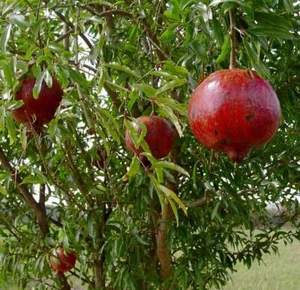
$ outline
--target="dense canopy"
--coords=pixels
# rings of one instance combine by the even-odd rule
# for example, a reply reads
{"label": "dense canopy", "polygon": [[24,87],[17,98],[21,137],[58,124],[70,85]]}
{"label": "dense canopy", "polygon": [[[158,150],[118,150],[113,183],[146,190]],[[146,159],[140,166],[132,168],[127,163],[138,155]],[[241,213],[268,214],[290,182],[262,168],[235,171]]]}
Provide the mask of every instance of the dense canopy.
{"label": "dense canopy", "polygon": [[[227,282],[228,275],[240,261],[250,267],[253,261],[263,259],[263,255],[277,250],[277,242],[283,239],[286,243],[300,238],[300,230],[298,226],[300,177],[300,74],[300,2],[291,0],[215,0],[211,1],[181,0],[122,0],[118,1],[26,0],[6,0],[0,2],[0,95],[0,280],[4,283],[17,282],[22,290],[35,286],[39,289],[69,289],[74,285],[81,285],[87,289],[210,289],[219,288]],[[213,72],[234,66],[245,69],[251,69],[271,84],[278,96],[282,111],[281,124],[274,138],[264,146],[252,150],[240,164],[233,164],[224,153],[208,149],[197,141],[191,132],[187,118],[187,106],[190,96],[200,81]],[[63,99],[58,108],[54,119],[37,131],[34,124],[17,123],[10,112],[24,104],[14,98],[21,80],[28,77],[36,79],[32,94],[37,99],[44,84],[51,87],[54,76],[63,88]],[[168,120],[176,130],[178,137],[172,151],[168,156],[158,160],[152,156],[144,139],[146,128],[137,133],[131,124],[141,115],[158,115]],[[58,275],[48,263],[52,252],[59,246],[76,253],[77,261],[75,268]],[[150,164],[145,165],[125,147],[125,129],[130,132],[135,144],[143,147]],[[274,203],[278,204],[280,216],[275,224],[266,207]],[[287,224],[292,225],[288,230],[281,227]]]}

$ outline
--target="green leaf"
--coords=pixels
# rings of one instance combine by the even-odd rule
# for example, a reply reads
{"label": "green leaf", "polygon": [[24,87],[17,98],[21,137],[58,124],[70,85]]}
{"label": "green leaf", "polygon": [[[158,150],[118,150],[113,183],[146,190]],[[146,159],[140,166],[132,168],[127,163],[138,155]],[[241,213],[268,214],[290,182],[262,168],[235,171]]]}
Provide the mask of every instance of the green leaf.
{"label": "green leaf", "polygon": [[219,46],[223,46],[221,45],[224,44],[224,34],[223,29],[219,21],[214,17],[212,23],[212,25],[214,37],[216,40]]}
{"label": "green leaf", "polygon": [[1,49],[2,53],[6,53],[7,46],[8,40],[9,40],[12,27],[12,26],[10,23],[6,28],[4,32],[1,37]]}
{"label": "green leaf", "polygon": [[4,78],[7,83],[8,87],[12,87],[14,84],[15,80],[15,76],[13,62],[13,58],[9,59],[11,60],[5,60],[1,62],[1,67],[3,71],[4,75]]}
{"label": "green leaf", "polygon": [[154,168],[166,168],[177,171],[177,172],[182,173],[182,174],[188,176],[186,177],[190,177],[189,173],[184,169],[178,165],[174,163],[166,161],[159,161],[155,164]]}
{"label": "green leaf", "polygon": [[[132,119],[132,121],[126,120],[125,119],[125,124],[128,130],[134,144],[135,148],[139,148],[142,144],[141,144],[145,137],[147,132],[147,127],[141,122],[135,119]],[[149,152],[149,148],[147,151]]]}
{"label": "green leaf", "polygon": [[280,39],[287,39],[291,40],[295,38],[294,37],[293,34],[289,31],[288,30],[277,27],[259,26],[255,26],[253,27],[248,29],[247,32],[252,35],[256,37],[267,37],[267,36]]}
{"label": "green leaf", "polygon": [[25,19],[24,15],[20,14],[11,14],[8,18],[8,19],[10,23],[18,26],[22,28],[26,28],[30,25],[29,24]]}
{"label": "green leaf", "polygon": [[217,62],[218,64],[226,60],[227,57],[230,53],[231,48],[230,37],[231,36],[227,35],[224,37],[224,41],[221,49],[221,53],[216,60],[216,64]]}
{"label": "green leaf", "polygon": [[178,25],[177,23],[173,24],[172,24],[168,27],[167,28],[159,37],[159,40],[162,41],[167,41],[169,42],[175,38],[175,30],[177,29]]}
{"label": "green leaf", "polygon": [[39,175],[33,175],[35,176],[31,175],[27,176],[22,180],[22,184],[42,184],[47,182],[47,181],[46,177],[41,174],[37,174]]}
{"label": "green leaf", "polygon": [[0,131],[4,131],[5,129],[5,123],[6,115],[6,111],[4,107],[0,106]]}
{"label": "green leaf", "polygon": [[167,116],[168,116],[171,121],[175,126],[178,133],[179,137],[182,137],[183,135],[183,133],[181,125],[177,116],[176,116],[171,108],[164,105],[160,103],[159,104],[160,110]]}
{"label": "green leaf", "polygon": [[187,215],[187,208],[181,200],[176,194],[176,193],[167,187],[163,185],[159,184],[158,183],[157,188],[161,193],[164,193],[167,198],[170,199],[174,200],[178,206],[182,209],[185,214]]}
{"label": "green leaf", "polygon": [[177,226],[179,226],[179,219],[177,206],[175,204],[172,199],[168,199],[168,201],[171,207],[175,217]]}
{"label": "green leaf", "polygon": [[253,66],[260,76],[268,78],[270,78],[270,71],[268,67],[260,60],[260,57],[258,53],[253,44],[253,43],[250,42],[248,38],[246,38],[243,40],[243,44],[246,50],[248,56],[250,59],[252,67]]}
{"label": "green leaf", "polygon": [[235,3],[246,9],[250,9],[252,8],[251,3],[247,1],[233,0],[213,0],[212,2],[211,0],[210,6],[216,6],[223,3]]}
{"label": "green leaf", "polygon": [[36,100],[37,99],[41,90],[42,85],[44,80],[45,74],[46,76],[46,71],[44,71],[40,74],[39,74],[36,80],[36,82],[33,88],[33,96]]}
{"label": "green leaf", "polygon": [[158,106],[169,107],[175,110],[175,111],[183,116],[186,116],[187,112],[187,109],[186,104],[179,103],[179,102],[172,98],[167,96],[161,95],[157,95],[154,100],[156,104],[160,105]]}
{"label": "green leaf", "polygon": [[152,71],[148,74],[150,75],[154,75],[160,77],[164,78],[162,79],[178,80],[178,76],[174,74],[167,71],[163,71],[161,70],[159,71]]}
{"label": "green leaf", "polygon": [[181,86],[186,83],[186,80],[184,79],[176,79],[174,80],[173,80],[169,82],[168,82],[161,87],[157,90],[155,95],[158,95],[165,92],[169,90],[173,90],[176,86],[177,87]]}
{"label": "green leaf", "polygon": [[[275,31],[278,27],[279,28],[283,30],[286,30],[286,32],[293,30],[293,26],[291,21],[289,17],[285,17],[271,13],[260,12],[256,12],[254,15],[256,22],[259,27],[270,28],[274,27]],[[252,27],[255,28],[255,26]]]}
{"label": "green leaf", "polygon": [[132,233],[139,243],[146,246],[150,246],[150,244],[138,234],[138,232],[137,228],[134,228],[132,231]]}
{"label": "green leaf", "polygon": [[7,195],[8,193],[6,189],[3,185],[0,184],[0,193],[3,195]]}
{"label": "green leaf", "polygon": [[69,67],[68,66],[68,71],[72,80],[76,83],[77,83],[84,88],[84,87],[88,87],[88,82],[85,77],[84,75]]}
{"label": "green leaf", "polygon": [[135,84],[131,87],[139,91],[142,91],[146,96],[151,97],[155,95],[156,95],[157,90],[150,85],[144,83],[142,84]]}
{"label": "green leaf", "polygon": [[12,118],[11,114],[7,114],[6,117],[5,121],[7,130],[8,130],[9,137],[10,141],[10,145],[11,145],[15,142],[16,138],[16,129],[15,124]]}
{"label": "green leaf", "polygon": [[99,108],[100,115],[101,121],[100,123],[103,128],[107,131],[107,135],[111,137],[119,144],[121,143],[120,138],[119,127],[118,123],[108,110],[103,108]]}
{"label": "green leaf", "polygon": [[122,178],[123,181],[126,181],[135,175],[140,171],[140,162],[137,157],[138,156],[134,156],[132,160],[131,164],[127,172]]}
{"label": "green leaf", "polygon": [[128,67],[124,65],[118,64],[120,63],[108,63],[104,64],[104,67],[109,68],[111,68],[122,71],[134,77],[139,78],[139,74],[135,71],[134,71]]}
{"label": "green leaf", "polygon": [[216,204],[211,214],[211,219],[213,220],[216,216],[218,213],[218,209],[221,202],[221,200],[219,200]]}
{"label": "green leaf", "polygon": [[8,109],[9,111],[17,109],[21,107],[22,107],[23,103],[24,104],[23,100],[17,100],[19,101],[13,100],[9,105]]}
{"label": "green leaf", "polygon": [[286,12],[291,13],[295,12],[294,11],[294,5],[293,7],[294,0],[283,0],[283,2]]}

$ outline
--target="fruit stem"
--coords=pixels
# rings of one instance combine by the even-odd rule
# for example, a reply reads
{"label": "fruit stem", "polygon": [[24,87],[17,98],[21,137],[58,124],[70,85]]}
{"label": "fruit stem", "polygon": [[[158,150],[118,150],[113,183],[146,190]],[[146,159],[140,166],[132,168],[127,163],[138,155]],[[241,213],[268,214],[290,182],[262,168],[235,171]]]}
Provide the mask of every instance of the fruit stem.
{"label": "fruit stem", "polygon": [[232,69],[236,67],[236,39],[235,24],[234,9],[230,9],[229,11],[230,25],[230,30],[231,48],[230,60],[230,64],[229,68]]}

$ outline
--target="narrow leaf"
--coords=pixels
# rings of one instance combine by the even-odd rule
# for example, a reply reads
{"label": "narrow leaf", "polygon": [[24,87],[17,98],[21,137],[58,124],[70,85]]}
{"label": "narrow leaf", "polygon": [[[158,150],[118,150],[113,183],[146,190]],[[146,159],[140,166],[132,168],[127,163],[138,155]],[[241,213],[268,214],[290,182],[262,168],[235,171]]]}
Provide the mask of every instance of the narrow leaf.
{"label": "narrow leaf", "polygon": [[185,176],[190,177],[189,173],[184,169],[178,165],[174,163],[166,161],[158,161],[157,163],[156,161],[155,168],[168,168],[172,170],[174,170],[183,174],[183,175],[187,175]]}
{"label": "narrow leaf", "polygon": [[139,77],[139,74],[136,72],[127,67],[128,66],[123,65],[113,62],[114,63],[110,63],[103,65],[107,68],[111,68],[122,71],[137,78]]}
{"label": "narrow leaf", "polygon": [[6,28],[1,38],[1,49],[4,54],[6,51],[8,41],[10,36],[12,26],[10,23]]}
{"label": "narrow leaf", "polygon": [[13,120],[11,115],[9,114],[7,114],[5,121],[7,130],[9,135],[10,141],[10,145],[11,145],[15,142],[16,136],[16,129],[15,124]]}
{"label": "narrow leaf", "polygon": [[37,77],[36,82],[33,88],[33,96],[36,100],[37,99],[41,90],[42,84],[43,83],[46,72],[47,71],[44,71]]}
{"label": "narrow leaf", "polygon": [[142,91],[146,96],[151,97],[155,95],[157,90],[150,85],[144,83],[142,84],[134,84],[132,87],[137,90]]}
{"label": "narrow leaf", "polygon": [[172,198],[183,211],[187,216],[187,208],[181,200],[176,194],[175,192],[174,192],[170,189],[163,185],[159,184],[157,186],[158,190],[165,194],[167,198]]}
{"label": "narrow leaf", "polygon": [[46,182],[46,178],[40,174],[38,175],[33,175],[35,176],[31,175],[27,176],[23,179],[22,184],[41,184]]}
{"label": "narrow leaf", "polygon": [[5,187],[4,186],[0,184],[0,193],[4,195],[7,195],[7,191]]}
{"label": "narrow leaf", "polygon": [[137,157],[135,156],[134,156],[131,163],[130,167],[129,167],[128,171],[122,178],[123,181],[126,181],[138,173],[140,169],[140,163]]}
{"label": "narrow leaf", "polygon": [[224,41],[221,49],[221,53],[216,60],[216,63],[220,63],[224,61],[224,59],[225,61],[230,52],[231,47],[230,40],[230,36],[228,35],[226,35],[224,39]]}
{"label": "narrow leaf", "polygon": [[221,200],[219,200],[215,206],[213,210],[211,215],[211,219],[214,219],[216,216],[217,215],[219,206],[221,202]]}
{"label": "narrow leaf", "polygon": [[186,80],[184,79],[177,79],[166,83],[166,84],[161,87],[156,91],[156,95],[163,93],[169,90],[173,90],[176,86],[177,87],[181,86],[186,83]]}

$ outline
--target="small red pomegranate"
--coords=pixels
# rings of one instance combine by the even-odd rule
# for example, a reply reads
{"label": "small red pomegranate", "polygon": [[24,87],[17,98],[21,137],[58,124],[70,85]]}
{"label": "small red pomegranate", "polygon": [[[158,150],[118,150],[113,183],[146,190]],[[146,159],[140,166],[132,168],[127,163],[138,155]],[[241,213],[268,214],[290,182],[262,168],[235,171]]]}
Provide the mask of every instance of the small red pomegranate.
{"label": "small red pomegranate", "polygon": [[52,254],[50,257],[50,264],[53,269],[56,270],[57,273],[60,273],[65,272],[70,270],[75,267],[76,261],[76,257],[75,253],[71,251],[69,252],[63,251],[65,250],[61,247],[57,247],[59,248],[53,250]]}
{"label": "small red pomegranate", "polygon": [[[166,120],[158,116],[141,116],[136,119],[147,127],[147,132],[145,138],[144,138],[147,143],[152,154],[156,159],[162,158],[168,155],[170,152],[174,143],[176,136],[175,130],[172,127]],[[127,148],[131,151],[138,155],[142,162],[146,161],[144,157],[139,155],[144,151],[141,147],[139,148],[135,148],[134,144],[127,129],[125,135],[125,140]],[[136,132],[141,132],[141,127],[135,127]]]}
{"label": "small red pomegranate", "polygon": [[15,96],[15,100],[23,100],[23,105],[19,108],[12,111],[12,115],[15,120],[19,122],[27,124],[32,123],[36,129],[40,129],[42,125],[50,122],[54,117],[56,111],[62,99],[63,91],[60,85],[57,80],[53,76],[52,81],[52,87],[50,88],[43,82],[37,100],[33,96],[33,88],[36,82],[36,78],[26,78],[21,82],[20,87]]}
{"label": "small red pomegranate", "polygon": [[198,140],[207,147],[227,153],[232,161],[238,163],[242,161],[251,148],[260,146],[268,142],[275,134],[278,128],[280,122],[281,112],[280,105],[276,94],[269,83],[250,70],[238,69],[226,69],[217,71],[209,76],[202,82],[197,87],[190,98],[188,110],[188,117],[190,126],[193,133]]}

